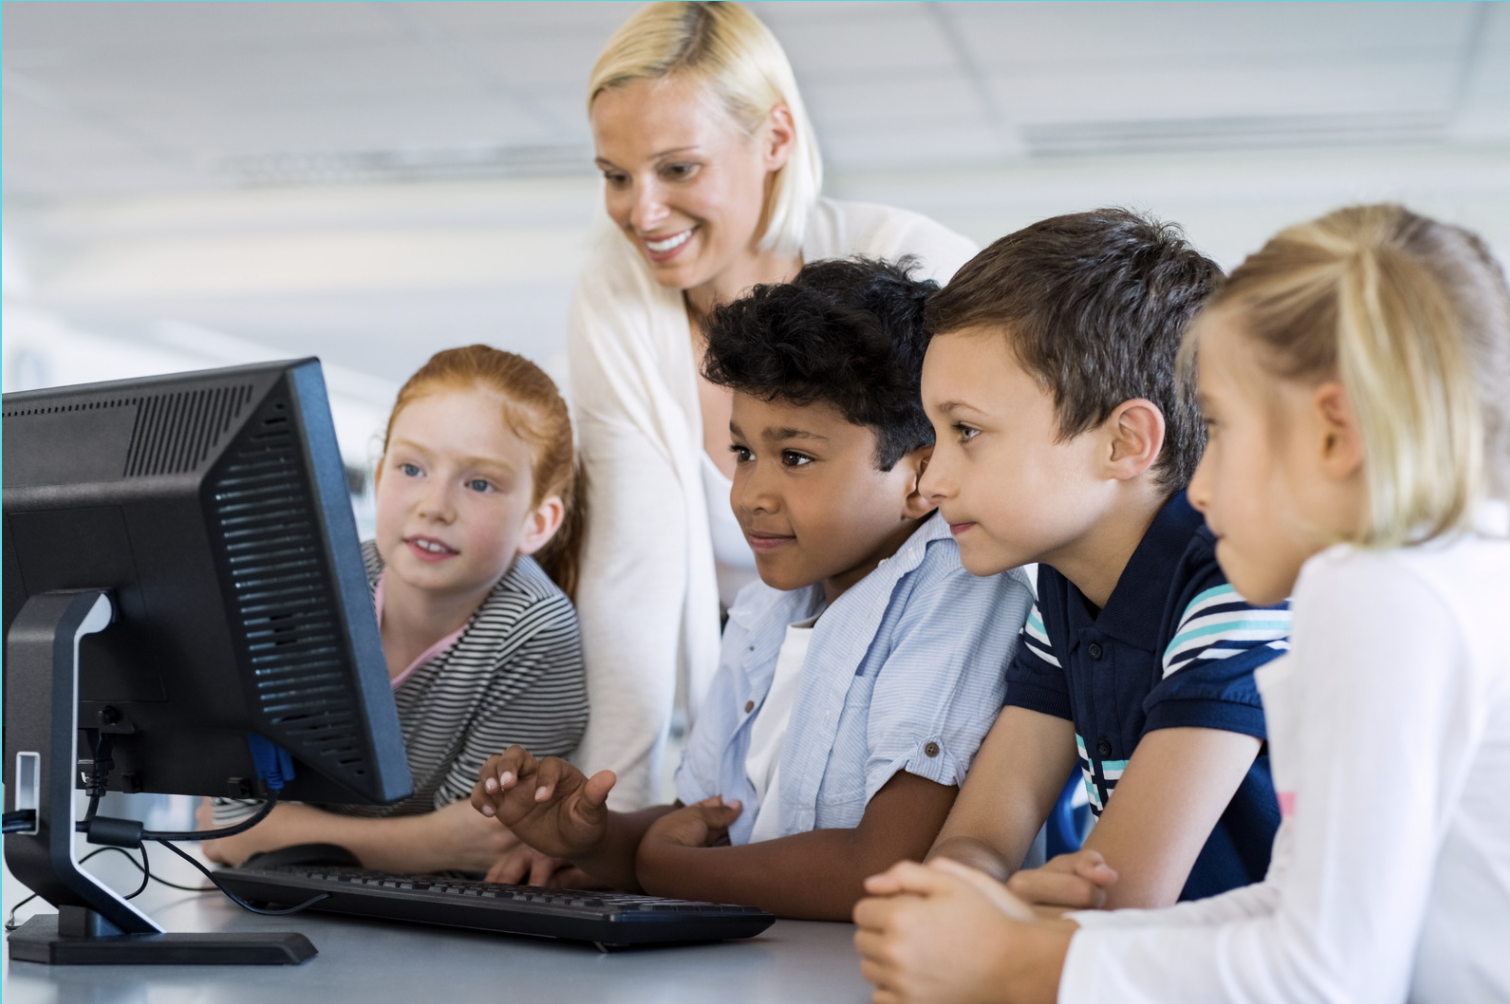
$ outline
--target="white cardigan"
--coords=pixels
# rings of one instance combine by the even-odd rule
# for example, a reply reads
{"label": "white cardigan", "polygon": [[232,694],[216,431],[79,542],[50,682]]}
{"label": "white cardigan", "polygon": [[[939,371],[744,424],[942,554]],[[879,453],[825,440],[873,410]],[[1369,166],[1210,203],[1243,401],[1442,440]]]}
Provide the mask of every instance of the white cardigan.
{"label": "white cardigan", "polygon": [[[719,599],[700,457],[704,449],[692,337],[681,291],[661,287],[623,233],[605,228],[574,290],[568,325],[571,396],[587,484],[587,523],[577,597],[591,708],[587,732],[573,759],[589,772],[611,767],[620,778],[610,804],[621,810],[658,802],[662,757],[680,666],[688,673],[688,708],[696,712],[717,665],[720,636]],[[882,206],[822,200],[815,204],[802,248],[805,261],[856,254],[887,258],[915,254],[922,262],[921,274],[944,281],[977,250],[971,241],[918,214]]]}

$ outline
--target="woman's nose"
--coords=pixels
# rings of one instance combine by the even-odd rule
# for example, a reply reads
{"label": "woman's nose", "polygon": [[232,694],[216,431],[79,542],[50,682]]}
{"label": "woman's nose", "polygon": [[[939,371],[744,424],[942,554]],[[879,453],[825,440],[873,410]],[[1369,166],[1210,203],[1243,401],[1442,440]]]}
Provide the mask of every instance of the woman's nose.
{"label": "woman's nose", "polygon": [[630,221],[635,230],[641,233],[651,233],[669,216],[669,211],[661,195],[660,186],[653,181],[638,183],[635,189]]}

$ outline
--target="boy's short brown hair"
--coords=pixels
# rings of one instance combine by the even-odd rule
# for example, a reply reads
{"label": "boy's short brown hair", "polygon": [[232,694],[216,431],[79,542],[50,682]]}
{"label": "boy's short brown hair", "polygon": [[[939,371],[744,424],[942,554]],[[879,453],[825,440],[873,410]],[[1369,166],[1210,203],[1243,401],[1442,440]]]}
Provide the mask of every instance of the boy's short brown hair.
{"label": "boy's short brown hair", "polygon": [[1191,387],[1177,375],[1177,360],[1184,328],[1223,277],[1218,265],[1195,250],[1178,227],[1116,207],[1046,219],[997,240],[964,265],[927,304],[924,324],[930,336],[983,326],[1000,326],[1019,364],[1053,396],[1061,441],[1100,425],[1123,401],[1145,397],[1159,407],[1167,421],[1164,444],[1154,466],[1158,484],[1172,494],[1186,488],[1204,449],[1205,436]]}

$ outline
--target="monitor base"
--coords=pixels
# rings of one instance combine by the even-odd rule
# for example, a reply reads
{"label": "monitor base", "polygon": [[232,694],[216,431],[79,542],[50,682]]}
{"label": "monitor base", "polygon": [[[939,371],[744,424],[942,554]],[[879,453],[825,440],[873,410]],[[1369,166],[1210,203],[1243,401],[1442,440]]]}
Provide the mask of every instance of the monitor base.
{"label": "monitor base", "polygon": [[8,936],[10,960],[51,965],[298,965],[317,954],[317,950],[303,934],[282,932],[124,934],[81,937],[60,935],[58,915],[32,917]]}

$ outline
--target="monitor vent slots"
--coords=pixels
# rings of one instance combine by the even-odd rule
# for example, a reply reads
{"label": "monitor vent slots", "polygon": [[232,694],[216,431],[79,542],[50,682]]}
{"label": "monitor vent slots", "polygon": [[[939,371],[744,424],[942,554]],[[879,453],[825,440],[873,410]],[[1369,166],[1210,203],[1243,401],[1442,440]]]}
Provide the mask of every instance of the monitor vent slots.
{"label": "monitor vent slots", "polygon": [[252,397],[253,386],[243,383],[148,397],[141,401],[133,430],[124,473],[125,478],[182,473],[196,470],[219,444]]}
{"label": "monitor vent slots", "polygon": [[274,392],[224,456],[208,486],[224,564],[236,597],[232,620],[245,640],[244,655],[255,678],[255,693],[250,695],[268,728],[266,736],[304,760],[322,762],[342,773],[361,777],[367,770],[358,733],[359,717],[343,683],[346,659],[341,647],[337,613],[322,569],[320,532],[286,401]]}
{"label": "monitor vent slots", "polygon": [[136,406],[139,402],[138,398],[124,398],[120,399],[98,401],[92,400],[69,404],[27,409],[21,408],[3,410],[3,418],[13,418],[39,415]]}

